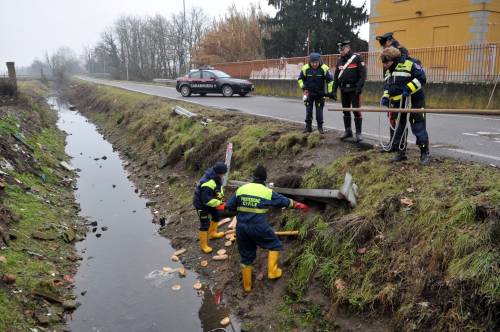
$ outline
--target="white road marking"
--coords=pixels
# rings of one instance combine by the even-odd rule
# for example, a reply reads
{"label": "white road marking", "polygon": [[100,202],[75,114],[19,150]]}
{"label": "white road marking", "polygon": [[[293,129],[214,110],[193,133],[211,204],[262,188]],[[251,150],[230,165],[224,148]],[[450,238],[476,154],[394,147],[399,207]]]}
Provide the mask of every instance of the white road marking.
{"label": "white road marking", "polygon": [[472,136],[476,137],[480,137],[479,136],[478,134],[470,133],[462,133],[462,135]]}
{"label": "white road marking", "polygon": [[484,154],[471,151],[469,151],[461,149],[448,149],[448,150],[460,153],[465,154],[471,155],[483,158],[490,159],[498,161],[500,161],[500,157]]}
{"label": "white road marking", "polygon": [[[474,156],[493,160],[500,161],[500,157],[479,153],[462,149],[448,148],[447,150],[462,154]],[[242,111],[243,113],[269,118],[294,123],[303,124],[303,121],[293,120],[274,116],[255,113],[250,112],[246,111]],[[161,97],[178,100],[195,104],[203,106],[207,106],[219,109],[224,111],[228,111],[225,108],[216,106],[209,105],[194,101],[190,100],[183,99],[175,97],[170,97],[160,96]],[[155,96],[159,96],[152,92],[151,93],[139,90],[124,87],[116,85],[115,87],[121,88],[127,90]],[[384,135],[380,135],[371,133],[362,133],[366,136],[370,136],[377,139],[381,136],[382,138],[389,139],[389,137]],[[476,118],[484,120],[500,120],[500,118],[480,117],[475,117]],[[325,126],[325,128],[337,130],[341,131],[342,129],[337,127]],[[468,118],[473,118],[473,117],[460,115],[443,115],[446,116],[454,116]],[[101,81],[103,85],[114,85],[105,82],[107,81]],[[407,141],[412,144],[416,144],[416,142],[412,140]],[[151,85],[142,84],[140,85],[151,87]],[[88,79],[82,78],[85,80],[93,81]]]}

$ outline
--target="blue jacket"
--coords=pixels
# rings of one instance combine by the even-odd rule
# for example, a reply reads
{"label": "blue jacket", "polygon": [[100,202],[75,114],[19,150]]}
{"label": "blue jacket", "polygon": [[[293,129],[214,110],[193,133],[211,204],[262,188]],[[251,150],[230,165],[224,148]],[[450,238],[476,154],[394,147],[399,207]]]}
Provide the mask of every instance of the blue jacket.
{"label": "blue jacket", "polygon": [[289,199],[282,195],[272,191],[271,189],[260,183],[249,183],[240,187],[232,197],[230,198],[226,204],[226,209],[232,211],[237,211],[237,217],[238,223],[267,222],[267,215],[269,208],[273,206],[293,208],[293,200]]}
{"label": "blue jacket", "polygon": [[[326,64],[322,63],[317,69],[313,69],[309,64],[304,65],[299,75],[298,82],[299,87],[304,90],[308,90],[312,96],[321,96],[326,93],[332,93],[333,89],[333,77],[328,66]],[[327,87],[325,89],[325,82],[327,83]]]}
{"label": "blue jacket", "polygon": [[[420,91],[426,82],[426,76],[423,68],[412,59],[402,56],[396,60],[390,68],[386,70],[385,74],[384,89],[383,97],[387,97],[394,102],[399,102],[405,89],[409,90],[411,95],[412,95]],[[411,103],[415,103],[414,98]]]}
{"label": "blue jacket", "polygon": [[221,204],[224,196],[221,179],[212,168],[206,170],[203,176],[199,181],[196,187],[193,197],[193,204],[196,209],[205,210],[211,210]]}

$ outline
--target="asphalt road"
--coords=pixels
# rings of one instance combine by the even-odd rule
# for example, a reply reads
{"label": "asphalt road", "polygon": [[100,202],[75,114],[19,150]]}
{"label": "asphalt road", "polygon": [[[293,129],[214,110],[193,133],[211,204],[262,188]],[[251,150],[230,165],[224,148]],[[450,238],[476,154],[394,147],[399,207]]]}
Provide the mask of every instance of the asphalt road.
{"label": "asphalt road", "polygon": [[[500,116],[449,115],[439,114],[427,114],[427,127],[429,135],[432,154],[448,156],[458,159],[475,161],[500,167]],[[255,96],[239,97],[241,96],[225,97],[218,95],[211,95],[203,97],[196,95],[184,99],[174,88],[156,85],[133,82],[105,80],[87,77],[78,77],[85,80],[152,95],[182,100],[231,111],[236,111],[300,123],[304,123],[305,111],[302,100],[276,97]],[[388,134],[387,119],[385,113],[363,113],[363,134],[369,141],[378,142],[381,135],[387,142]],[[327,112],[326,108],[337,108],[341,105],[337,102],[325,104],[324,121],[327,129],[343,130],[342,112]],[[414,145],[415,137],[410,132],[408,141]]]}

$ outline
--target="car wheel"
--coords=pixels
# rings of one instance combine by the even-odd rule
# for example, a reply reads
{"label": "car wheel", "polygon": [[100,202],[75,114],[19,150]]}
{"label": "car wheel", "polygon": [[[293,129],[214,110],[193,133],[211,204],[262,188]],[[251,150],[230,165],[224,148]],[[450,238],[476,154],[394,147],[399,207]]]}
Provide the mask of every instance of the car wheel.
{"label": "car wheel", "polygon": [[191,94],[191,88],[187,85],[183,85],[180,90],[181,95],[184,97],[189,97]]}
{"label": "car wheel", "polygon": [[238,94],[242,97],[244,97],[249,93],[245,92],[244,93],[240,93]]}
{"label": "car wheel", "polygon": [[226,97],[230,97],[232,96],[234,92],[232,87],[229,85],[224,85],[222,88],[222,94]]}
{"label": "car wheel", "polygon": [[200,93],[200,96],[206,96],[206,93]]}

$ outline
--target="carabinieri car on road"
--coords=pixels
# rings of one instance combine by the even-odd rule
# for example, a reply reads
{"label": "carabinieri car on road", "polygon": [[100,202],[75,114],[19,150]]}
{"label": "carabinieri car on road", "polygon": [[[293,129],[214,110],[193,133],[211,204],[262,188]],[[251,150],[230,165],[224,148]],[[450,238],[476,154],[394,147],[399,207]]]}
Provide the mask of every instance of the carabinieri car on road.
{"label": "carabinieri car on road", "polygon": [[204,96],[208,93],[222,93],[224,97],[229,97],[234,94],[238,94],[241,96],[245,96],[254,90],[254,86],[250,81],[246,80],[233,78],[229,75],[221,71],[213,69],[196,69],[182,77],[178,78],[176,84],[176,89],[184,97],[188,97],[194,93]]}

